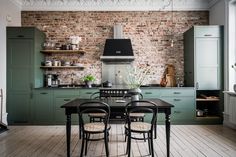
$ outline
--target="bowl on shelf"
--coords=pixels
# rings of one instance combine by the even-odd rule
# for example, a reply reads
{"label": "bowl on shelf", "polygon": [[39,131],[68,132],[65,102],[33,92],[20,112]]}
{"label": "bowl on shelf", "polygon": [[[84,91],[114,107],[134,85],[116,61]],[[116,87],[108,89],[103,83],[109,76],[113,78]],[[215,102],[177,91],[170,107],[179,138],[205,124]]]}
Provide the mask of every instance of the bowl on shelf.
{"label": "bowl on shelf", "polygon": [[83,67],[83,64],[79,63],[73,63],[73,66]]}

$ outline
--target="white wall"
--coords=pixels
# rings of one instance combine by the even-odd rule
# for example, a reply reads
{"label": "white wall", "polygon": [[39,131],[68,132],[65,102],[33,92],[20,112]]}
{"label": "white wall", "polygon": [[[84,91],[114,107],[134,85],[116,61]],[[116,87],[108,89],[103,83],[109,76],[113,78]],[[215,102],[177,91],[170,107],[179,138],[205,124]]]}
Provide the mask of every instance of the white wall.
{"label": "white wall", "polygon": [[[6,125],[7,124],[6,117],[7,117],[6,108],[6,26],[20,26],[21,24],[21,9],[17,5],[12,2],[8,0],[0,0],[0,88],[3,89],[3,96],[4,94],[3,101],[4,99],[3,108],[3,116],[2,114],[3,121]],[[8,21],[7,19],[8,16]]]}

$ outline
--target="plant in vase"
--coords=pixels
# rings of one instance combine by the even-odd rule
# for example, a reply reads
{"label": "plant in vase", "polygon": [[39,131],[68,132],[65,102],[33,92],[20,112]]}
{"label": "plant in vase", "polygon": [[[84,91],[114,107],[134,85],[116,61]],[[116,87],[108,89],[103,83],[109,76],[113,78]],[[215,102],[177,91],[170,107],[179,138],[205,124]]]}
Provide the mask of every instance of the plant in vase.
{"label": "plant in vase", "polygon": [[91,88],[92,86],[92,82],[96,80],[94,76],[90,74],[85,76],[84,76],[82,80],[85,84],[87,86],[85,87]]}
{"label": "plant in vase", "polygon": [[140,87],[143,83],[146,77],[148,72],[149,72],[150,68],[145,68],[142,70],[141,68],[135,67],[129,67],[126,72],[127,72],[125,80],[124,80],[127,85],[129,89],[128,93],[131,95],[131,99],[132,101],[139,100],[139,95],[141,94],[141,90]]}

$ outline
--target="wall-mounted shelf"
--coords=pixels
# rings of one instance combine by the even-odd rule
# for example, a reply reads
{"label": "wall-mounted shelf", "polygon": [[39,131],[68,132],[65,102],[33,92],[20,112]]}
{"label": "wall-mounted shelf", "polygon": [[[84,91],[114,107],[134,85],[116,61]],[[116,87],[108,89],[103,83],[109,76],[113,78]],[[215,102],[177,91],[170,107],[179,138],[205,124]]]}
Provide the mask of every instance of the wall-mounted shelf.
{"label": "wall-mounted shelf", "polygon": [[196,101],[220,101],[220,99],[218,98],[210,98],[206,99],[202,98],[197,98]]}
{"label": "wall-mounted shelf", "polygon": [[86,67],[78,66],[42,66],[39,68],[46,69],[65,69],[67,68],[70,69],[68,68],[73,69],[83,69]]}
{"label": "wall-mounted shelf", "polygon": [[81,55],[85,54],[85,51],[83,50],[42,50],[41,53],[50,54],[54,54],[58,53],[56,54],[61,53],[65,54],[68,53],[68,54],[72,53],[83,54]]}

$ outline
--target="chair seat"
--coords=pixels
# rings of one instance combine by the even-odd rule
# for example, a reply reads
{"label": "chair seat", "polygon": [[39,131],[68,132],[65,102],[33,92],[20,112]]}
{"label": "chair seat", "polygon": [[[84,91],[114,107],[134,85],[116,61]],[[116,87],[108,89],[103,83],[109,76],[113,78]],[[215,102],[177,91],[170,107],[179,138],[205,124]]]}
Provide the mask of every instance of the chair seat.
{"label": "chair seat", "polygon": [[[92,123],[88,123],[84,124],[84,130],[90,132],[103,132],[105,129],[105,124],[101,122],[94,122]],[[109,130],[110,126],[110,125],[108,125],[107,127]]]}
{"label": "chair seat", "polygon": [[105,113],[89,113],[88,116],[97,118],[101,118],[105,117]]}
{"label": "chair seat", "polygon": [[[150,123],[142,122],[132,122],[130,126],[131,127],[131,131],[144,131],[145,132],[151,130],[151,124]],[[128,129],[128,124],[125,124],[125,128]]]}
{"label": "chair seat", "polygon": [[146,115],[143,113],[130,113],[130,117],[132,118],[136,118],[143,117]]}

